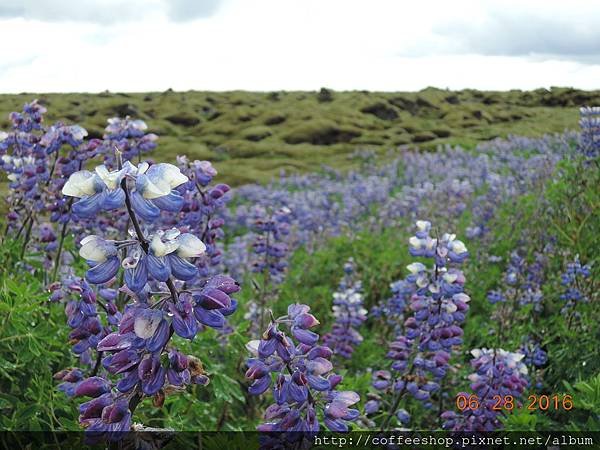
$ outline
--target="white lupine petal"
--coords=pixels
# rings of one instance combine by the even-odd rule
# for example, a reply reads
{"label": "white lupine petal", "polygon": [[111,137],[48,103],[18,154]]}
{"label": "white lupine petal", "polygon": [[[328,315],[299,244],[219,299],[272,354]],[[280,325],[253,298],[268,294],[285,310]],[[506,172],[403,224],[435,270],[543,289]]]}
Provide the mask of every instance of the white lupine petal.
{"label": "white lupine petal", "polygon": [[136,129],[141,130],[145,130],[148,128],[146,123],[144,121],[140,120],[135,120],[131,122],[131,126]]}
{"label": "white lupine petal", "polygon": [[177,166],[166,163],[162,163],[151,166],[147,171],[147,175],[153,183],[162,187],[164,185],[168,186],[169,191],[178,186],[188,181],[188,177],[183,174]]}
{"label": "white lupine petal", "polygon": [[460,254],[467,252],[467,249],[463,242],[458,240],[456,240],[452,242],[452,249],[455,253]]}
{"label": "white lupine petal", "polygon": [[419,249],[421,246],[421,240],[415,236],[412,236],[409,240],[409,245],[417,249]]}
{"label": "white lupine petal", "polygon": [[448,282],[449,283],[453,283],[458,279],[458,275],[453,273],[445,273],[443,276],[444,281]]}
{"label": "white lupine petal", "polygon": [[250,340],[245,346],[248,351],[255,356],[258,355],[258,349],[260,342],[260,340]]}
{"label": "white lupine petal", "polygon": [[79,198],[92,195],[96,193],[95,187],[98,180],[96,179],[95,174],[86,170],[73,173],[69,178],[62,189],[62,193],[67,196],[75,197]]}
{"label": "white lupine petal", "polygon": [[427,221],[418,220],[416,223],[417,228],[421,231],[427,231],[430,229],[431,225],[431,223]]}
{"label": "white lupine petal", "polygon": [[70,131],[73,137],[77,140],[83,140],[88,134],[87,130],[86,130],[82,127],[78,125],[74,125],[70,127]]}
{"label": "white lupine petal", "polygon": [[134,331],[137,336],[143,339],[147,339],[153,336],[160,323],[163,318],[163,312],[156,310],[146,310],[141,313],[135,318],[134,325]]}
{"label": "white lupine petal", "polygon": [[467,303],[470,301],[470,297],[467,294],[463,293],[458,293],[460,294],[455,294],[453,297],[454,299]]}
{"label": "white lupine petal", "polygon": [[454,303],[450,302],[446,302],[444,306],[447,313],[451,314],[455,312],[457,310],[457,306]]}
{"label": "white lupine petal", "polygon": [[177,238],[181,233],[177,228],[171,228],[171,229],[164,231],[164,233],[163,235],[165,240],[172,240]]}
{"label": "white lupine petal", "polygon": [[206,251],[206,247],[204,243],[198,238],[192,234],[188,233],[185,233],[180,235],[177,239],[179,246],[177,250],[177,254],[182,257],[197,257],[201,255]]}
{"label": "white lupine petal", "polygon": [[150,248],[155,256],[159,257],[162,256],[166,255],[165,248],[166,250],[166,246],[162,241],[158,235],[155,235],[152,240],[150,244]]}
{"label": "white lupine petal", "polygon": [[87,260],[101,263],[106,261],[107,257],[112,253],[112,249],[109,243],[102,238],[94,235],[91,235],[81,240],[81,247],[79,252],[80,256]]}
{"label": "white lupine petal", "polygon": [[1,142],[8,138],[8,133],[1,131],[0,132],[0,142]]}
{"label": "white lupine petal", "polygon": [[109,171],[107,167],[102,165],[96,167],[95,171],[101,180],[105,183],[108,188],[112,190],[117,189],[120,182],[124,174],[124,170],[116,171]]}
{"label": "white lupine petal", "polygon": [[175,241],[163,241],[159,235],[154,235],[151,242],[150,246],[155,256],[160,257],[164,256],[168,254],[172,253],[178,249],[179,244]]}
{"label": "white lupine petal", "polygon": [[148,170],[149,166],[150,165],[146,162],[143,162],[138,165],[137,169],[136,169],[138,173],[143,174]]}
{"label": "white lupine petal", "polygon": [[408,265],[407,268],[412,274],[416,274],[425,270],[425,268],[424,264],[417,262],[416,262]]}
{"label": "white lupine petal", "polygon": [[430,250],[437,246],[437,239],[428,239],[426,242],[426,247],[429,251]]}

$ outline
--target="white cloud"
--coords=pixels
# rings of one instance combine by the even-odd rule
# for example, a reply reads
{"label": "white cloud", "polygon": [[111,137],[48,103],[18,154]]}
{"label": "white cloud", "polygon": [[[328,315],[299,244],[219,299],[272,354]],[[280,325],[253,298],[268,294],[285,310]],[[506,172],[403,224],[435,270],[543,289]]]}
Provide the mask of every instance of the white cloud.
{"label": "white cloud", "polygon": [[[99,13],[97,20],[58,22],[38,12],[38,19],[24,18],[0,19],[0,89],[6,92],[39,91],[137,91],[173,89],[227,90],[232,89],[268,90],[289,89],[318,89],[321,85],[336,89],[415,90],[431,85],[456,89],[467,87],[485,89],[533,88],[566,85],[589,89],[598,87],[600,72],[595,45],[598,40],[585,44],[590,32],[595,34],[593,8],[588,5],[579,12],[569,12],[568,3],[545,1],[545,11],[536,22],[537,0],[521,1],[503,20],[498,1],[478,1],[472,0],[403,2],[392,0],[234,0],[195,2],[191,0],[149,0],[157,7],[143,10],[137,7],[124,15],[139,14],[139,19],[111,23]],[[556,29],[554,17],[562,17],[558,23],[571,24],[579,31],[563,32],[554,40],[539,37],[542,31]],[[93,8],[77,14],[90,18]]]}
{"label": "white cloud", "polygon": [[139,20],[154,14],[166,13],[169,18],[177,21],[181,20],[185,21],[212,15],[217,9],[221,0],[51,0],[1,0],[0,5],[0,17],[17,18],[57,22],[82,22],[102,24],[107,24]]}

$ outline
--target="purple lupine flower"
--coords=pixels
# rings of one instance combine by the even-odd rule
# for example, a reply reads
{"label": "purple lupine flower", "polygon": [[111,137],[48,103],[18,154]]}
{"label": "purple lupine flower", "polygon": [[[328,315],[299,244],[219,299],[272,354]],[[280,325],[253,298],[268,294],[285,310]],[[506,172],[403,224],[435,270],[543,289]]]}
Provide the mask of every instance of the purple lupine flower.
{"label": "purple lupine flower", "polygon": [[[127,161],[121,170],[111,171],[105,166],[99,166],[94,173],[82,171],[73,173],[63,188],[65,194],[79,197],[86,212],[125,206],[127,220],[133,227],[127,239],[109,239],[99,235],[89,235],[81,240],[80,255],[92,266],[86,273],[86,283],[98,284],[98,294],[108,302],[102,305],[117,329],[104,329],[104,335],[95,334],[94,346],[98,358],[91,377],[77,380],[73,386],[64,384],[64,389],[75,396],[88,395],[103,398],[96,403],[85,405],[81,420],[89,435],[118,440],[117,432],[128,431],[131,426],[131,417],[139,401],[145,397],[155,396],[155,404],[161,404],[167,393],[179,391],[189,384],[207,385],[209,379],[198,359],[181,353],[168,345],[174,333],[190,340],[207,327],[218,329],[223,327],[225,317],[235,312],[238,303],[230,297],[241,288],[234,280],[224,275],[217,275],[186,285],[182,283],[196,277],[199,269],[187,260],[202,255],[207,247],[198,237],[175,228],[163,230],[145,223],[156,221],[162,210],[172,213],[178,212],[184,199],[173,189],[188,180],[175,166],[167,164],[149,165],[141,162],[137,168]],[[74,303],[66,309],[74,326],[97,324],[96,310],[88,306],[96,298],[94,291],[84,292],[92,301]],[[113,303],[121,293],[134,301],[126,304],[123,314],[119,313]],[[124,268],[123,277],[124,285],[117,290],[113,287],[117,281],[120,267]],[[52,298],[59,301],[65,297],[52,285]],[[307,324],[302,320],[297,327],[301,328]],[[113,203],[106,207],[107,198]],[[104,229],[106,236],[111,232]]]}
{"label": "purple lupine flower", "polygon": [[254,223],[254,228],[257,235],[253,245],[254,252],[257,256],[252,265],[254,272],[260,273],[267,272],[274,282],[280,282],[287,266],[285,259],[288,253],[288,247],[283,238],[289,234],[290,215],[291,211],[287,208],[283,208],[270,215],[265,214],[258,217]]}
{"label": "purple lupine flower", "polygon": [[[468,376],[471,383],[472,393],[478,397],[479,407],[475,409],[465,408],[462,412],[448,411],[442,413],[441,417],[444,421],[443,428],[449,430],[475,432],[490,432],[503,428],[499,418],[503,411],[494,409],[499,395],[502,400],[507,396],[513,396],[515,408],[529,383],[527,366],[522,362],[524,355],[519,353],[513,353],[500,349],[488,349],[484,348],[472,350],[473,359],[471,365],[475,372]],[[457,395],[464,395],[468,398],[469,394],[461,393]]]}
{"label": "purple lupine flower", "polygon": [[545,272],[548,260],[547,254],[550,250],[550,246],[546,246],[543,253],[535,252],[533,261],[529,262],[521,255],[522,251],[515,250],[511,252],[502,282],[498,288],[487,292],[487,298],[490,303],[497,306],[493,313],[494,321],[499,324],[500,335],[512,326],[519,308],[530,305],[535,313],[541,313],[543,306],[543,300],[542,287],[545,281]]}
{"label": "purple lupine flower", "polygon": [[223,227],[225,223],[224,210],[230,198],[228,185],[222,183],[212,186],[208,186],[217,172],[209,161],[195,161],[191,162],[185,157],[178,157],[178,165],[183,174],[188,177],[188,181],[179,186],[177,190],[183,198],[184,202],[180,213],[164,217],[163,223],[176,225],[183,231],[197,235],[207,247],[205,253],[193,262],[198,267],[200,276],[204,278],[217,273],[221,262],[222,254],[219,242],[224,236]]}
{"label": "purple lupine flower", "polygon": [[[293,304],[288,307],[288,314],[272,321],[260,340],[248,342],[247,347],[254,356],[248,360],[246,377],[253,382],[248,389],[250,394],[259,395],[271,388],[275,403],[268,407],[264,416],[265,422],[258,427],[259,431],[269,432],[276,431],[292,431],[317,432],[320,428],[317,410],[322,408],[325,426],[331,431],[343,432],[348,430],[347,422],[358,418],[358,411],[350,407],[359,401],[358,394],[350,391],[336,391],[336,387],[342,378],[332,373],[333,367],[329,360],[333,354],[330,348],[318,345],[318,335],[308,329],[319,323],[307,305]],[[292,337],[280,330],[280,326],[288,327]]]}
{"label": "purple lupine flower", "polygon": [[141,162],[137,168],[127,160],[121,170],[110,171],[105,165],[97,166],[94,172],[84,170],[73,173],[69,178],[62,189],[64,195],[81,199],[73,204],[73,213],[80,217],[92,217],[102,211],[108,211],[120,208],[125,204],[125,195],[121,186],[122,180],[133,179],[136,187],[131,191],[131,205],[134,211],[144,220],[150,222],[156,220],[160,215],[161,210],[176,212],[180,210],[183,205],[183,198],[173,189],[189,180],[175,165],[163,163],[151,165]]}
{"label": "purple lupine flower", "polygon": [[587,280],[591,275],[591,269],[589,265],[581,265],[578,254],[573,261],[568,263],[565,271],[561,276],[561,285],[564,286],[564,291],[560,296],[561,300],[567,302],[562,310],[567,311],[574,308],[577,303],[582,302],[587,302],[588,298],[584,288]]}
{"label": "purple lupine flower", "polygon": [[115,147],[120,151],[121,157],[124,161],[130,161],[136,159],[140,161],[144,153],[148,153],[156,148],[158,137],[152,133],[145,133],[148,127],[144,121],[137,119],[115,117],[109,119],[102,141],[98,143],[95,152],[104,155],[104,160],[106,165],[111,168],[115,168],[117,164],[114,154]]}
{"label": "purple lupine flower", "polygon": [[[429,270],[423,263],[415,262],[407,267],[410,272],[405,281],[413,286],[408,308],[414,313],[405,319],[404,332],[397,335],[394,341],[390,344],[387,356],[392,362],[390,371],[382,370],[373,372],[373,387],[387,395],[397,397],[408,393],[427,407],[431,405],[431,397],[439,390],[441,381],[448,371],[450,357],[455,347],[462,344],[463,331],[460,325],[464,321],[470,299],[464,292],[465,276],[456,266],[464,262],[468,254],[466,247],[451,234],[445,234],[440,238],[430,238],[431,224],[425,221],[417,221],[417,234],[409,239],[409,250],[412,255],[434,259],[433,267]],[[384,420],[383,426],[387,426],[395,411],[391,411]]]}
{"label": "purple lupine flower", "polygon": [[335,322],[330,333],[326,334],[323,338],[324,344],[333,350],[334,354],[337,354],[344,358],[350,358],[354,350],[354,347],[360,344],[363,339],[357,329],[367,318],[367,311],[363,306],[362,286],[360,280],[355,280],[355,264],[351,257],[350,259],[344,266],[345,275],[340,283],[339,290],[333,294],[333,314],[335,318]]}
{"label": "purple lupine flower", "polygon": [[404,321],[404,316],[406,307],[415,291],[415,285],[405,280],[399,280],[389,285],[393,295],[388,299],[381,301],[371,309],[370,313],[371,317],[380,319],[384,322],[383,325],[390,327],[395,335],[401,332],[401,325]]}
{"label": "purple lupine flower", "polygon": [[532,379],[536,382],[534,384],[537,389],[541,389],[543,384],[543,372],[544,374],[543,366],[545,366],[548,360],[548,354],[537,340],[529,337],[524,338],[523,342],[518,352],[519,353],[524,355],[523,362],[527,367]]}
{"label": "purple lupine flower", "polygon": [[596,158],[600,155],[600,107],[596,106],[597,107],[582,107],[580,110],[580,119],[579,123],[581,128],[581,135],[579,147],[579,151],[586,157],[591,159]]}
{"label": "purple lupine flower", "polygon": [[[99,284],[108,282],[115,277],[121,266],[124,270],[125,283],[134,292],[140,292],[149,280],[153,279],[159,282],[166,282],[171,276],[180,280],[189,280],[197,276],[197,268],[186,259],[202,255],[206,247],[198,238],[188,233],[181,233],[176,228],[165,231],[160,230],[148,237],[149,244],[147,250],[142,249],[142,244],[135,240],[115,241],[109,241],[94,235],[85,237],[81,242],[80,254],[93,267],[87,271],[86,278],[90,283]],[[127,248],[127,256],[121,261],[118,254],[118,248]]]}

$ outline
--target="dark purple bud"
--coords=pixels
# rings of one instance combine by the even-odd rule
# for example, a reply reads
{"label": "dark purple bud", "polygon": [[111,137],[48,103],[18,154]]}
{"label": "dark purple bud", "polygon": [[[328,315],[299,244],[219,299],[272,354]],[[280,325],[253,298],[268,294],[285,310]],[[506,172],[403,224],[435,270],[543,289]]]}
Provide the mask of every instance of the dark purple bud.
{"label": "dark purple bud", "polygon": [[343,379],[344,378],[340,375],[335,374],[330,376],[329,376],[328,380],[332,389],[334,389]]}
{"label": "dark purple bud", "polygon": [[248,389],[248,392],[252,395],[259,395],[265,392],[269,387],[271,383],[271,378],[269,374],[260,378],[256,379]]}
{"label": "dark purple bud", "polygon": [[377,400],[370,400],[365,403],[365,412],[368,416],[369,415],[373,414],[379,411],[380,406],[380,402]]}
{"label": "dark purple bud", "polygon": [[293,327],[292,332],[293,336],[301,342],[307,345],[311,346],[317,343],[319,339],[319,335],[309,330]]}
{"label": "dark purple bud", "polygon": [[121,334],[117,332],[108,335],[99,342],[97,347],[98,351],[109,351],[122,350],[131,347],[133,342],[136,338],[135,333],[131,333]]}
{"label": "dark purple bud", "polygon": [[324,358],[326,359],[330,359],[333,354],[333,352],[329,347],[325,346],[318,346],[311,349],[308,354],[308,359],[312,360],[318,357]]}
{"label": "dark purple bud", "polygon": [[87,379],[79,383],[75,389],[74,396],[78,397],[82,396],[97,397],[110,391],[110,383],[106,380],[100,377],[95,376]]}
{"label": "dark purple bud", "polygon": [[87,402],[83,403],[79,406],[79,410],[80,414],[79,419],[80,423],[86,423],[91,419],[100,418],[102,413],[103,409],[112,403],[113,399],[111,394],[107,393],[97,398],[95,398]]}
{"label": "dark purple bud", "polygon": [[113,374],[117,374],[128,371],[132,367],[136,365],[139,361],[140,357],[137,351],[131,349],[127,349],[119,352],[113,355],[111,355],[103,359],[102,363],[107,371]]}
{"label": "dark purple bud", "polygon": [[146,347],[148,351],[153,352],[157,351],[163,348],[166,344],[170,337],[170,327],[168,322],[165,319],[161,320],[152,337],[148,339],[146,343]]}
{"label": "dark purple bud", "polygon": [[301,328],[306,329],[310,328],[319,324],[321,323],[311,314],[305,313],[303,313],[295,317],[294,322],[295,325]]}
{"label": "dark purple bud", "polygon": [[276,339],[272,338],[270,339],[264,340],[264,339],[260,341],[258,348],[258,352],[260,357],[265,358],[271,355],[275,352],[276,346],[278,341]]}
{"label": "dark purple bud", "polygon": [[226,308],[231,305],[231,300],[229,296],[221,290],[215,289],[205,289],[200,296],[200,302],[203,308],[208,310]]}
{"label": "dark purple bud", "polygon": [[204,325],[214,328],[221,329],[225,323],[225,319],[221,312],[217,310],[206,310],[200,306],[194,307],[194,314],[197,320]]}

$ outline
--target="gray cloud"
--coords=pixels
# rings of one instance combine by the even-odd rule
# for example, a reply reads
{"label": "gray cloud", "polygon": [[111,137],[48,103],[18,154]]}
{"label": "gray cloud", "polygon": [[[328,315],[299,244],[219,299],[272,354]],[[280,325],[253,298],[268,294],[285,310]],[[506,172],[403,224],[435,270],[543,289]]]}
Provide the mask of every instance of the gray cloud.
{"label": "gray cloud", "polygon": [[0,0],[0,18],[19,18],[32,19],[50,22],[85,22],[103,24],[107,24],[139,20],[150,13],[157,12],[164,12],[172,21],[184,21],[191,20],[201,17],[208,17],[215,13],[219,6],[221,0],[103,0]]}
{"label": "gray cloud", "polygon": [[167,8],[168,16],[174,21],[187,21],[202,17],[210,17],[217,11],[223,0],[167,0]]}
{"label": "gray cloud", "polygon": [[552,14],[541,15],[538,11],[516,11],[509,7],[503,10],[495,9],[489,11],[485,20],[475,21],[453,21],[435,26],[433,30],[440,38],[447,51],[454,53],[472,53],[502,56],[531,56],[554,57],[588,63],[598,62],[600,58],[600,11],[589,12],[591,14],[564,15],[557,11]]}

